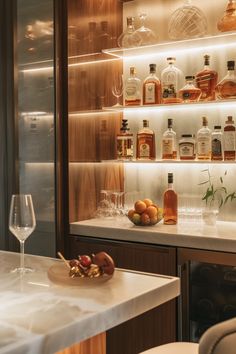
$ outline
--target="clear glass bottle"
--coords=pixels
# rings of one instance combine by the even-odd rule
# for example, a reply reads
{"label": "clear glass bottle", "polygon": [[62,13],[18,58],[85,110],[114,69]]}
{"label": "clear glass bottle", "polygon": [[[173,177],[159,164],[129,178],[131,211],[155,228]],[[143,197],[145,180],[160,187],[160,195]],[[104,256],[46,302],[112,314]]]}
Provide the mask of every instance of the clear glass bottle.
{"label": "clear glass bottle", "polygon": [[208,127],[208,122],[206,117],[202,117],[202,128],[199,129],[197,133],[197,158],[200,160],[210,160],[211,158],[211,131]]}
{"label": "clear glass bottle", "polygon": [[212,132],[211,143],[211,159],[214,160],[223,160],[223,135],[221,130],[221,126],[214,126],[214,131]]}
{"label": "clear glass bottle", "polygon": [[84,37],[84,47],[87,48],[88,53],[95,53],[98,51],[97,42],[97,23],[93,21],[92,21],[88,23],[88,32],[87,36]]}
{"label": "clear glass bottle", "polygon": [[133,134],[129,132],[128,121],[127,119],[122,119],[122,125],[120,129],[120,133],[118,134],[117,135],[117,159],[120,160],[132,160],[133,158]]}
{"label": "clear glass bottle", "polygon": [[200,99],[202,101],[210,101],[215,100],[215,89],[217,84],[218,74],[218,73],[210,68],[210,56],[208,55],[204,55],[204,66],[203,70],[197,73],[196,76],[196,86],[200,89],[202,93]]}
{"label": "clear glass bottle", "polygon": [[178,218],[178,197],[173,187],[173,173],[168,173],[168,187],[163,196],[163,206],[164,224],[169,225],[173,225],[177,224]]}
{"label": "clear glass bottle", "polygon": [[145,13],[141,13],[139,16],[139,20],[140,18],[141,25],[136,31],[141,39],[141,45],[150,45],[156,43],[158,39],[156,35],[151,29],[146,27],[145,24],[147,16],[147,14]]}
{"label": "clear glass bottle", "polygon": [[162,140],[162,159],[169,159],[173,160],[177,158],[176,141],[176,133],[173,129],[173,119],[169,118],[168,121],[168,129],[163,133]]}
{"label": "clear glass bottle", "polygon": [[150,69],[150,73],[144,81],[143,84],[143,105],[160,104],[161,102],[161,83],[159,79],[156,75],[156,64],[149,64]]}
{"label": "clear glass bottle", "polygon": [[125,83],[124,95],[125,97],[125,102],[124,102],[126,106],[131,105],[141,105],[141,80],[136,76],[136,72],[135,67],[130,67],[130,75],[127,79]]}
{"label": "clear glass bottle", "polygon": [[236,78],[234,68],[235,70],[235,61],[230,60],[232,61],[227,61],[227,73],[225,77],[217,84],[216,89],[216,93],[217,99],[229,99],[236,98]]}
{"label": "clear glass bottle", "polygon": [[184,87],[180,89],[179,94],[179,96],[184,103],[188,103],[195,102],[199,101],[199,100],[201,96],[201,90],[194,85],[194,82],[195,76],[187,76],[185,77],[186,83]]}
{"label": "clear glass bottle", "polygon": [[127,27],[125,31],[120,35],[117,41],[119,47],[127,48],[140,46],[142,41],[140,36],[136,31],[134,25],[134,17],[127,17]]}
{"label": "clear glass bottle", "polygon": [[155,141],[155,135],[153,131],[149,127],[149,121],[147,120],[143,120],[143,128],[141,128],[138,132],[137,136],[136,153],[136,158],[139,160],[155,160],[156,156]]}
{"label": "clear glass bottle", "polygon": [[178,97],[180,88],[183,86],[184,79],[183,78],[183,74],[181,70],[177,68],[174,64],[176,60],[174,57],[169,57],[167,58],[168,66],[162,71],[161,75],[162,95],[163,104],[164,103],[179,103],[183,101]]}
{"label": "clear glass bottle", "polygon": [[226,126],[225,124],[223,135],[224,151],[224,160],[235,160],[236,154],[235,155],[236,145],[236,137],[235,132],[236,130],[234,124],[233,118],[232,116],[228,116],[226,121],[225,122]]}
{"label": "clear glass bottle", "polygon": [[195,140],[192,134],[183,134],[179,142],[179,154],[180,160],[194,160],[196,156],[195,149]]}
{"label": "clear glass bottle", "polygon": [[111,48],[112,44],[112,38],[110,34],[109,35],[109,30],[108,21],[101,21],[100,24],[100,33],[97,38],[98,39],[98,43],[100,50],[104,49]]}

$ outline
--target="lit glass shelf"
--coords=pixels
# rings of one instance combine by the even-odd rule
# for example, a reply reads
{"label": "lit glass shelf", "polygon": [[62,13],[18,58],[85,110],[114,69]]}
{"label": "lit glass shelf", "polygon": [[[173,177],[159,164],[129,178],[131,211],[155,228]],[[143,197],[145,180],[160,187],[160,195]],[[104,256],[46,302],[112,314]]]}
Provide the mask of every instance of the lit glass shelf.
{"label": "lit glass shelf", "polygon": [[181,109],[181,110],[186,109],[194,109],[199,108],[199,109],[203,108],[207,108],[211,109],[215,107],[220,108],[235,108],[236,104],[236,99],[232,99],[230,100],[223,100],[207,102],[182,103],[166,104],[152,105],[148,105],[142,106],[144,105],[132,106],[119,106],[103,107],[103,111],[110,111],[131,112],[137,110],[149,110],[147,111],[154,110],[164,111],[167,110],[173,110],[175,111]]}
{"label": "lit glass shelf", "polygon": [[178,160],[180,159],[174,160],[137,160],[133,159],[135,160],[111,160],[91,161],[82,161],[80,162],[76,161],[70,162],[68,163],[72,165],[81,164],[102,164],[100,163],[107,164],[115,163],[120,164],[211,164],[209,165],[216,164],[236,164],[236,161],[226,160],[219,161],[205,160]]}
{"label": "lit glass shelf", "polygon": [[173,54],[173,49],[175,53],[181,51],[198,51],[214,49],[226,47],[235,46],[236,40],[236,31],[216,35],[184,40],[176,41],[164,42],[146,46],[135,47],[131,48],[120,48],[104,49],[102,53],[108,54],[115,57],[122,58],[127,58],[134,57],[145,56],[145,58],[150,55],[164,55]]}

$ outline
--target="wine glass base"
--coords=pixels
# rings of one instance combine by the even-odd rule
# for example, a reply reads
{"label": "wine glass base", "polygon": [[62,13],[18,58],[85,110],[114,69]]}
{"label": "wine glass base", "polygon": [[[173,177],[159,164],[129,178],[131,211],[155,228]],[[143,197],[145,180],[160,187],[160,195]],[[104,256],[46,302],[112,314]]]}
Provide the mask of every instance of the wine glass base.
{"label": "wine glass base", "polygon": [[33,268],[28,267],[20,268],[22,267],[18,267],[9,271],[12,273],[23,274],[27,273],[31,273],[35,271]]}

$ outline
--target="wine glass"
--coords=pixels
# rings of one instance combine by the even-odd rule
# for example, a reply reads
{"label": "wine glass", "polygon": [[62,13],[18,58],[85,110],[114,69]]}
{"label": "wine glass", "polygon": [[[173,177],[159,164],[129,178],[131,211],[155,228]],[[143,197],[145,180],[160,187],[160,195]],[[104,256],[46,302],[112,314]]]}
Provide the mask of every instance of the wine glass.
{"label": "wine glass", "polygon": [[19,240],[20,244],[20,267],[15,268],[12,272],[23,273],[33,271],[33,269],[24,267],[24,245],[25,241],[30,235],[34,230],[36,226],[36,223],[34,211],[32,199],[31,195],[21,194],[17,195],[13,195],[11,201],[10,211],[9,218],[9,228],[13,235]]}
{"label": "wine glass", "polygon": [[112,82],[112,94],[116,97],[116,101],[117,100],[115,105],[112,106],[114,107],[119,107],[122,105],[119,102],[119,98],[122,96],[123,92],[123,75],[114,75]]}

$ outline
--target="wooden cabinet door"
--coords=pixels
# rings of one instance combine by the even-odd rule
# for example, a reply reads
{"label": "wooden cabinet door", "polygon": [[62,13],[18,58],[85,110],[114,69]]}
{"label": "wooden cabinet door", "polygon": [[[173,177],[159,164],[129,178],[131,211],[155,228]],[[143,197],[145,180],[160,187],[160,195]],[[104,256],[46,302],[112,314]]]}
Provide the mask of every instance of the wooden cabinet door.
{"label": "wooden cabinet door", "polygon": [[[113,258],[117,267],[147,272],[176,276],[176,249],[171,247],[161,247],[153,245],[140,244],[128,242],[119,242],[94,238],[70,236],[68,247],[68,258],[73,258],[80,254],[89,254],[104,251],[110,254]],[[149,348],[162,344],[176,340],[176,300],[172,300],[154,309],[149,311],[112,329],[107,332],[107,354],[137,354]]]}

